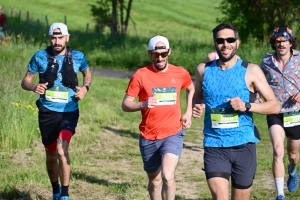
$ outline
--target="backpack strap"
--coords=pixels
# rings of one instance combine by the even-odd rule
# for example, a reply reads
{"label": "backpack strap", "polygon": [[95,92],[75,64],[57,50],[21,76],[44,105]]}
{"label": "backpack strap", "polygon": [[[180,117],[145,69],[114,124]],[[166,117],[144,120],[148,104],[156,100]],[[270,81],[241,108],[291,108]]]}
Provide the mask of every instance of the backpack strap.
{"label": "backpack strap", "polygon": [[243,67],[247,68],[249,63],[250,63],[250,62],[243,60],[241,64]]}

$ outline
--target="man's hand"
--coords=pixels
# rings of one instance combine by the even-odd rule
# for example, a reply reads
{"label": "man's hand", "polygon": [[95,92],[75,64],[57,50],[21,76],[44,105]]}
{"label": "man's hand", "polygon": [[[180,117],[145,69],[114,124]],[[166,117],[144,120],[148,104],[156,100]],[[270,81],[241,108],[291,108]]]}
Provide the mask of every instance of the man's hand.
{"label": "man's hand", "polygon": [[41,95],[44,94],[45,94],[45,90],[47,89],[48,82],[44,83],[40,83],[35,86],[33,90],[33,92],[34,92]]}
{"label": "man's hand", "polygon": [[76,89],[77,91],[74,95],[75,98],[79,100],[82,100],[87,92],[87,88],[85,86],[81,87],[76,86]]}
{"label": "man's hand", "polygon": [[205,104],[195,104],[193,108],[193,117],[196,118],[200,118],[202,115],[205,109]]}
{"label": "man's hand", "polygon": [[153,93],[152,96],[149,97],[146,101],[142,102],[142,108],[154,108],[157,103],[157,101],[156,96],[155,98],[156,93]]}
{"label": "man's hand", "polygon": [[232,108],[236,111],[240,111],[245,112],[246,110],[245,102],[243,102],[239,97],[236,97],[232,98],[226,100],[231,104]]}
{"label": "man's hand", "polygon": [[190,128],[190,127],[192,123],[191,117],[191,113],[189,114],[188,115],[187,113],[183,115],[181,119],[183,127],[186,128]]}

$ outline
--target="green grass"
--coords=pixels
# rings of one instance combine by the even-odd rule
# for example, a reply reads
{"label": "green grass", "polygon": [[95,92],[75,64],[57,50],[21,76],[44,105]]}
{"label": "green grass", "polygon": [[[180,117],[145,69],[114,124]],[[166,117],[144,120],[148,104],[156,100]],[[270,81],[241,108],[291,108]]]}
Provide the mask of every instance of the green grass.
{"label": "green grass", "polygon": [[[117,69],[134,70],[147,64],[151,61],[147,56],[147,45],[149,38],[156,34],[164,35],[169,38],[173,51],[169,62],[186,67],[193,76],[196,65],[205,58],[206,53],[213,50],[211,35],[212,28],[216,26],[215,18],[221,15],[215,8],[220,1],[194,1],[190,0],[184,1],[173,0],[161,1],[133,1],[132,18],[136,25],[135,29],[131,21],[127,38],[112,38],[108,35],[97,35],[91,29],[88,33],[84,33],[86,23],[93,24],[88,5],[96,1],[69,0],[62,2],[38,0],[19,1],[11,0],[2,3],[9,18],[9,33],[13,38],[0,45],[0,93],[0,112],[0,199],[50,199],[51,189],[45,168],[44,152],[39,133],[35,106],[36,94],[22,90],[20,84],[25,73],[27,64],[36,50],[47,47],[48,42],[47,32],[48,28],[43,20],[46,14],[49,19],[49,23],[56,21],[63,21],[66,15],[71,35],[70,47],[84,51],[91,66]],[[70,149],[72,168],[70,192],[72,199],[132,199],[141,200],[148,199],[146,174],[143,169],[138,146],[140,113],[126,113],[121,110],[121,103],[129,79],[117,79],[101,78],[94,75],[91,89],[84,100],[80,102],[80,118],[76,134],[72,139]],[[206,200],[211,199],[210,193],[206,184],[202,160],[203,119],[194,119],[192,128],[188,129],[185,139],[185,147],[176,174],[178,185],[176,200]],[[255,115],[254,120],[261,134],[262,139],[257,146],[258,167],[253,187],[252,199],[266,200],[275,199],[275,188],[271,171],[272,155],[272,148],[268,133],[265,116]],[[258,64],[262,56],[272,49],[265,45],[258,47],[248,41],[243,41],[238,53],[242,58]],[[300,195],[299,191],[288,193],[285,187],[287,199],[297,200]],[[25,15],[26,11],[31,12],[32,21],[27,24]],[[21,22],[17,16],[18,10],[22,11]],[[36,22],[37,18],[42,20],[39,28]],[[12,16],[8,8],[14,8]],[[18,33],[22,33],[19,39],[15,37]],[[285,166],[287,166],[287,159],[285,155]]]}
{"label": "green grass", "polygon": [[[45,21],[45,15],[47,15],[50,24],[56,21],[60,21],[64,22],[64,16],[67,16],[67,20],[71,35],[70,46],[76,49],[83,51],[86,55],[90,65],[95,67],[128,70],[135,70],[146,65],[150,60],[147,54],[147,45],[149,40],[152,36],[160,34],[168,37],[173,50],[170,58],[170,62],[184,67],[193,75],[196,67],[205,57],[207,53],[214,50],[211,30],[217,25],[216,18],[223,16],[216,8],[221,1],[220,0],[206,1],[202,0],[196,1],[189,0],[184,2],[168,0],[162,2],[158,0],[134,1],[132,6],[131,17],[128,30],[128,34],[126,38],[122,37],[113,38],[108,34],[108,28],[104,35],[94,33],[94,22],[91,16],[89,4],[95,4],[96,0],[82,1],[77,0],[67,1],[63,3],[48,1],[36,1],[32,0],[19,2],[12,0],[3,4],[4,10],[7,14],[10,22],[8,29],[9,33],[21,34],[29,43],[41,46],[45,46],[49,44],[47,35],[48,31]],[[263,55],[272,49],[265,44],[258,48],[252,41],[243,41],[240,49],[238,53],[243,59],[259,64]],[[91,25],[88,33],[84,33],[87,22]],[[26,13],[28,10],[30,14],[30,22],[26,22]],[[18,17],[19,10],[21,10],[21,22]],[[37,25],[37,19],[41,21]]]}

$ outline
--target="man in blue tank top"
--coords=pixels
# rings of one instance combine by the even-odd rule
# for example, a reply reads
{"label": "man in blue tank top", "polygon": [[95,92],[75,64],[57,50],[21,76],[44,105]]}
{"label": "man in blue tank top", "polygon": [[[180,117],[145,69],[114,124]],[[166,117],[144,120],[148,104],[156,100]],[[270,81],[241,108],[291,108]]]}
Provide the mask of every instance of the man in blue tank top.
{"label": "man in blue tank top", "polygon": [[[40,50],[35,53],[31,59],[28,65],[26,74],[22,81],[21,85],[23,89],[37,93],[41,96],[36,103],[39,110],[38,118],[41,135],[46,154],[46,166],[49,178],[52,186],[53,200],[69,200],[70,164],[70,160],[68,150],[70,141],[75,132],[79,116],[78,101],[83,99],[88,91],[92,80],[92,76],[85,57],[82,52],[70,49],[66,45],[70,37],[67,26],[62,23],[53,23],[49,30],[49,37],[51,44],[47,49]],[[83,76],[83,85],[79,87],[76,73],[80,71]],[[33,79],[36,73],[39,74],[40,80],[38,84],[33,83]],[[58,180],[59,175],[61,186]]]}
{"label": "man in blue tank top", "polygon": [[281,102],[281,109],[279,114],[274,114],[266,116],[273,148],[273,162],[272,166],[275,185],[277,193],[277,200],[285,200],[284,189],[284,183],[285,169],[283,160],[284,156],[284,140],[286,135],[287,141],[287,151],[289,163],[288,170],[289,177],[287,181],[287,187],[290,192],[296,191],[298,187],[298,180],[297,165],[299,161],[300,135],[300,80],[299,76],[300,72],[300,52],[296,50],[297,42],[296,38],[294,37],[290,28],[283,26],[275,29],[271,38],[270,39],[270,45],[275,52],[266,54],[262,60],[261,67],[265,74],[268,82],[274,92],[276,97]]}
{"label": "man in blue tank top", "polygon": [[[238,32],[236,28],[230,24],[221,24],[213,29],[213,36],[215,48],[219,56],[219,59],[208,63],[202,63],[196,68],[195,93],[193,100],[193,117],[197,118],[201,117],[205,109],[204,124],[204,137],[203,141],[204,149],[204,168],[208,185],[214,200],[228,200],[229,196],[229,180],[231,176],[231,184],[232,188],[231,195],[231,200],[250,200],[251,188],[256,171],[256,144],[259,140],[259,137],[255,130],[252,117],[252,113],[267,114],[279,113],[280,106],[262,71],[258,65],[248,63],[240,59],[236,54],[240,42],[238,38]],[[253,103],[255,98],[254,88],[259,91],[266,101],[259,104]]]}

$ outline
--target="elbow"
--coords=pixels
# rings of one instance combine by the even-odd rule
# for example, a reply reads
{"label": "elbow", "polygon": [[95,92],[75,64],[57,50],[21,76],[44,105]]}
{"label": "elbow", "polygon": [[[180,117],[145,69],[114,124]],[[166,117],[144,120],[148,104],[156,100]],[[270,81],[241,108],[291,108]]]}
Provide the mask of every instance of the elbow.
{"label": "elbow", "polygon": [[272,110],[273,111],[272,114],[276,114],[280,113],[281,107],[281,105],[279,101],[276,101]]}
{"label": "elbow", "polygon": [[122,111],[127,112],[129,112],[127,106],[124,105],[124,102],[122,105]]}

